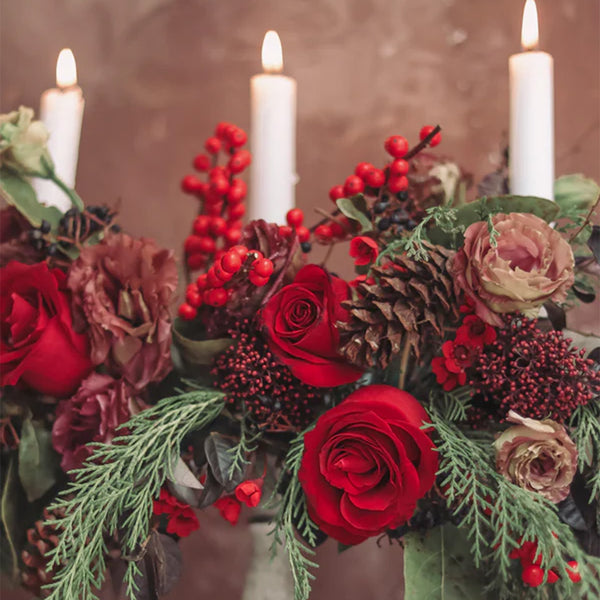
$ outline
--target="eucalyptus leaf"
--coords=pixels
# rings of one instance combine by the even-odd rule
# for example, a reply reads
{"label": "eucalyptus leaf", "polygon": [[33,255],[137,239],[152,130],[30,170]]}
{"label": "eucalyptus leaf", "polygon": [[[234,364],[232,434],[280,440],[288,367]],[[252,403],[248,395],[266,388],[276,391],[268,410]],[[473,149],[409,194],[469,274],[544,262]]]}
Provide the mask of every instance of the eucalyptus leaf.
{"label": "eucalyptus leaf", "polygon": [[428,530],[423,537],[420,533],[412,532],[403,537],[404,547],[405,598],[409,599],[428,600],[483,600],[487,597],[483,590],[485,583],[481,573],[476,569],[470,554],[470,543],[465,533],[457,527],[448,524]]}
{"label": "eucalyptus leaf", "polygon": [[226,350],[234,341],[230,338],[220,338],[207,340],[193,339],[183,323],[181,319],[176,319],[173,328],[173,340],[179,352],[180,357],[187,364],[193,366],[209,366],[216,356]]}
{"label": "eucalyptus leaf", "polygon": [[57,476],[60,471],[60,458],[53,448],[51,431],[45,428],[42,423],[26,418],[23,422],[18,454],[19,458],[18,472],[20,480],[29,502],[32,502],[42,497],[57,481]]}
{"label": "eucalyptus leaf", "polygon": [[361,232],[371,231],[373,228],[368,213],[367,205],[364,196],[359,194],[350,198],[339,198],[336,203],[341,213],[350,219],[358,222],[361,226]]}
{"label": "eucalyptus leaf", "polygon": [[233,463],[233,456],[231,449],[236,445],[234,441],[213,431],[205,440],[205,450],[210,469],[217,482],[223,486],[226,492],[232,492],[235,488],[243,479],[243,471],[239,468],[235,469],[232,477],[228,476]]}
{"label": "eucalyptus leaf", "polygon": [[39,227],[44,219],[51,225],[51,231],[55,232],[58,228],[59,222],[63,215],[56,207],[50,206],[45,206],[38,201],[34,189],[28,181],[17,174],[5,168],[0,168],[0,196],[9,204],[13,206],[35,227]]}

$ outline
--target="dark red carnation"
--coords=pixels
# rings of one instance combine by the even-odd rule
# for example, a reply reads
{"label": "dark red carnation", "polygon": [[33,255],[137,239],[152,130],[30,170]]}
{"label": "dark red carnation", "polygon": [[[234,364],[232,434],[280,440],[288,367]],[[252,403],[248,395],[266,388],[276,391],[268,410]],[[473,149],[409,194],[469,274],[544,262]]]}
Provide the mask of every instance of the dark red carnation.
{"label": "dark red carnation", "polygon": [[73,328],[69,299],[65,289],[65,274],[58,269],[49,269],[46,263],[27,265],[13,261],[0,270],[1,287],[0,294],[0,382],[2,386],[22,383],[39,392],[63,398],[73,393],[93,367],[89,354],[89,344],[87,336],[75,332]]}
{"label": "dark red carnation", "polygon": [[379,253],[378,245],[376,241],[366,236],[358,236],[351,239],[349,253],[351,257],[355,259],[354,262],[356,266],[362,266],[367,265],[375,261]]}
{"label": "dark red carnation", "polygon": [[186,537],[199,528],[199,521],[193,509],[187,504],[181,502],[166,489],[162,488],[160,491],[159,498],[154,500],[153,512],[157,515],[166,514],[168,519],[167,533],[174,534],[180,537]]}
{"label": "dark red carnation", "polygon": [[423,423],[429,421],[426,412],[416,399],[407,393],[387,385],[372,385],[358,389],[344,401],[321,416],[314,429],[304,436],[304,452],[299,477],[305,494],[310,517],[325,533],[345,544],[357,544],[390,528],[394,528],[410,519],[414,512],[418,499],[422,498],[433,485],[438,464],[437,453],[432,441],[422,428]]}
{"label": "dark red carnation", "polygon": [[435,357],[432,361],[432,371],[436,376],[438,383],[442,384],[444,389],[447,391],[454,389],[457,385],[464,385],[467,379],[466,370],[472,366],[480,351],[480,347],[472,343],[468,340],[464,341],[460,341],[457,339],[446,341],[442,346],[443,357]]}
{"label": "dark red carnation", "polygon": [[332,275],[317,265],[307,265],[299,271],[292,283],[284,287],[268,301],[261,313],[260,319],[268,340],[270,349],[282,363],[289,367],[293,375],[305,383],[319,387],[332,387],[356,381],[361,376],[362,371],[349,364],[338,354],[339,334],[335,325],[336,321],[348,321],[349,312],[340,304],[349,298],[349,288],[346,282]]}
{"label": "dark red carnation", "polygon": [[465,385],[466,381],[466,374],[463,370],[457,373],[449,371],[446,365],[446,361],[445,357],[434,357],[431,364],[432,371],[436,376],[437,382],[441,385],[445,391],[450,391],[459,386]]}

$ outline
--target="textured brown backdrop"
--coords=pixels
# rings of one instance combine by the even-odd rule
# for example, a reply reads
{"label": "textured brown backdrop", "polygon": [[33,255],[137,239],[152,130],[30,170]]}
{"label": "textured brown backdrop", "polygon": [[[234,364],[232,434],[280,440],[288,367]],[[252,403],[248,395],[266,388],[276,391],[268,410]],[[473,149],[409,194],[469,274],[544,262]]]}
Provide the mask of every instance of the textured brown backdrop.
{"label": "textured brown backdrop", "polygon": [[[3,112],[23,104],[37,107],[41,91],[53,85],[56,56],[63,45],[73,48],[86,101],[77,188],[88,204],[122,201],[121,220],[130,233],[154,237],[162,244],[178,249],[194,215],[194,203],[179,192],[179,181],[217,121],[230,120],[246,128],[249,124],[249,77],[260,70],[260,46],[265,30],[275,28],[282,38],[286,72],[299,81],[297,203],[310,215],[312,207],[326,205],[329,186],[341,182],[359,160],[383,161],[382,140],[391,133],[402,133],[414,141],[422,124],[439,122],[445,130],[442,149],[479,177],[495,167],[508,127],[508,56],[518,50],[523,0],[159,0],[0,0],[1,106]],[[600,4],[599,0],[539,0],[541,46],[555,57],[557,173],[580,172],[600,180],[600,49],[599,44]],[[251,543],[244,525],[233,529],[210,510],[201,515],[202,530],[182,543],[187,567],[182,581],[170,599],[239,598]],[[377,549],[373,540],[338,557],[332,544],[319,551],[322,564],[312,599],[400,599],[401,555],[397,547]],[[596,320],[597,309],[588,309],[588,324]],[[27,597],[4,591],[3,600]],[[342,250],[333,259],[339,264]]]}

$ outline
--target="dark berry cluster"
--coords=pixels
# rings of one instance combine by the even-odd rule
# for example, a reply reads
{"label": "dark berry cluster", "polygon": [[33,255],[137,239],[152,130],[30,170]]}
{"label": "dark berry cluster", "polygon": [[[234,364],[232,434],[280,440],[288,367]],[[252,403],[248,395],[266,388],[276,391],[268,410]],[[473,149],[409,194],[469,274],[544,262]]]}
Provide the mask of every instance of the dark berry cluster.
{"label": "dark berry cluster", "polygon": [[286,367],[277,361],[264,341],[255,335],[242,331],[233,331],[229,333],[234,339],[234,344],[227,350],[218,356],[211,372],[218,382],[219,387],[226,395],[226,401],[236,410],[246,410],[252,416],[259,426],[271,431],[284,431],[300,429],[310,423],[315,415],[314,408],[322,404],[322,390],[305,384],[296,379]]}
{"label": "dark berry cluster", "polygon": [[482,416],[505,418],[510,409],[524,416],[538,419],[548,417],[561,422],[569,418],[577,407],[586,404],[600,393],[600,372],[594,368],[594,361],[584,358],[585,351],[571,346],[571,340],[558,331],[544,332],[537,328],[537,320],[531,320],[521,316],[506,317],[506,327],[498,331],[496,342],[486,346],[474,365],[474,374],[470,383],[479,399],[473,412],[474,422],[480,421]]}

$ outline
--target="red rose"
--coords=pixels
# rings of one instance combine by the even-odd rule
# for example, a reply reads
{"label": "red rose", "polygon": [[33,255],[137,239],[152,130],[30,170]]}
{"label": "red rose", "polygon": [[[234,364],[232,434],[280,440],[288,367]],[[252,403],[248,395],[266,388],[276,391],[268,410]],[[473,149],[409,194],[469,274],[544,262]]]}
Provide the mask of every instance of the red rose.
{"label": "red rose", "polygon": [[327,534],[344,544],[356,544],[387,529],[396,527],[410,519],[414,512],[418,500],[426,494],[434,483],[438,460],[433,443],[421,427],[428,419],[426,412],[416,399],[407,393],[387,385],[371,385],[356,390],[343,402],[320,417],[314,429],[306,434],[304,440],[304,452],[299,476],[306,498],[310,517]]}
{"label": "red rose", "polygon": [[332,387],[356,381],[361,376],[362,371],[346,363],[338,353],[339,334],[335,325],[337,321],[348,321],[349,312],[341,306],[341,302],[349,298],[349,288],[346,282],[315,265],[307,265],[298,272],[293,283],[284,287],[268,301],[262,311],[261,320],[267,335],[271,351],[291,370],[292,374],[306,384],[319,387]]}
{"label": "red rose", "polygon": [[379,250],[377,242],[371,238],[364,236],[358,236],[351,239],[349,253],[351,257],[355,259],[354,262],[356,266],[360,266],[367,265],[375,261],[379,253]]}
{"label": "red rose", "polygon": [[92,368],[87,337],[73,330],[69,299],[65,292],[65,274],[58,269],[49,270],[46,262],[29,265],[12,262],[0,270],[1,287],[0,299],[0,382],[2,386],[23,383],[41,393],[61,397],[72,394]]}

